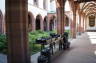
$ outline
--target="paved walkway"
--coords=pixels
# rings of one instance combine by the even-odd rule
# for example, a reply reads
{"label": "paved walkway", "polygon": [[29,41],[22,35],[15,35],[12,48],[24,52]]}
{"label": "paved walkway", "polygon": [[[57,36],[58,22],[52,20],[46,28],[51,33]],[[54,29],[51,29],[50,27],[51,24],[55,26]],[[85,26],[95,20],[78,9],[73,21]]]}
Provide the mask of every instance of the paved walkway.
{"label": "paved walkway", "polygon": [[3,54],[0,54],[0,63],[7,63],[7,56]]}
{"label": "paved walkway", "polygon": [[82,36],[77,37],[77,39],[72,40],[71,48],[63,53],[52,62],[53,63],[96,63],[96,32],[88,32],[81,35]]}

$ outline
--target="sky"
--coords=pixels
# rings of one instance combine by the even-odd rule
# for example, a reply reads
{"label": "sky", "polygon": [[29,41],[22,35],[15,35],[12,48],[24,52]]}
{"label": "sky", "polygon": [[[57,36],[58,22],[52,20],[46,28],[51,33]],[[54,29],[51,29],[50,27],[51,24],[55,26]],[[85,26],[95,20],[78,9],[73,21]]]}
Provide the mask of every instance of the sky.
{"label": "sky", "polygon": [[5,0],[0,0],[0,10],[3,12],[1,13],[5,13]]}
{"label": "sky", "polygon": [[50,7],[50,11],[56,12],[56,5],[54,0],[52,3],[51,1]]}
{"label": "sky", "polygon": [[[52,3],[51,1],[50,7],[50,11],[56,12],[56,5],[54,0]],[[70,2],[66,1],[65,6],[65,11],[70,11],[70,8],[69,3]]]}
{"label": "sky", "polygon": [[70,11],[70,8],[69,3],[70,2],[66,1],[65,6],[65,11]]}

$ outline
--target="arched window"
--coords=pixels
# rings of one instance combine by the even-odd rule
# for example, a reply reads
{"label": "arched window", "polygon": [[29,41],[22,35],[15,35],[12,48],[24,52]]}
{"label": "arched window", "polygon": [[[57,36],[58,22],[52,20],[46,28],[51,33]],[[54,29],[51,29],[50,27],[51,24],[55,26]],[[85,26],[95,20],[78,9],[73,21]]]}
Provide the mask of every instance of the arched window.
{"label": "arched window", "polygon": [[91,15],[93,16],[89,16],[89,25],[90,27],[94,27],[95,25],[95,16]]}
{"label": "arched window", "polygon": [[41,15],[37,15],[36,18],[36,23],[35,21],[36,25],[36,30],[40,30],[41,28],[41,17],[42,19]]}
{"label": "arched window", "polygon": [[43,22],[44,26],[44,31],[47,31],[47,24],[48,18],[46,16],[44,19],[44,24]]}

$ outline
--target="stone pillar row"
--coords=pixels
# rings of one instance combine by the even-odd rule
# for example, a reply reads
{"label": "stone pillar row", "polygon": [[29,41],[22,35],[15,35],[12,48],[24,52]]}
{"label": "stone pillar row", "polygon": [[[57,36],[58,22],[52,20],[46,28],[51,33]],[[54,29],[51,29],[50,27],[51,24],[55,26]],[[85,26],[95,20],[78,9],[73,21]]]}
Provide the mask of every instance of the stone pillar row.
{"label": "stone pillar row", "polygon": [[28,31],[28,3],[27,5],[28,0],[6,0],[6,30],[8,45],[8,63],[30,63],[30,58],[28,50],[28,33],[27,35]]}
{"label": "stone pillar row", "polygon": [[[77,34],[76,27],[76,23],[77,25],[76,20],[76,15],[77,17],[76,13],[78,9],[78,5],[79,3],[78,2],[74,2],[73,15],[73,20],[71,24],[72,24],[71,28],[71,32],[72,38],[76,38],[76,32]],[[79,21],[78,28],[78,32],[84,32],[84,28],[85,24],[84,25],[85,21],[84,23],[85,19],[84,21],[85,15],[86,14],[82,13],[83,12],[79,10]]]}

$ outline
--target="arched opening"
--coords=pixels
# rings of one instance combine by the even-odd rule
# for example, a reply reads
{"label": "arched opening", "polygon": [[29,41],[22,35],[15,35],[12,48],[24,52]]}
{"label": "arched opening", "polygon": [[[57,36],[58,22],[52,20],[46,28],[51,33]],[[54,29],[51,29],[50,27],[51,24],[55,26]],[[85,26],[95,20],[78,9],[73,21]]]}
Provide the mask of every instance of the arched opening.
{"label": "arched opening", "polygon": [[44,19],[44,24],[43,22],[44,26],[44,31],[47,31],[47,22],[48,20],[47,15]]}
{"label": "arched opening", "polygon": [[33,19],[33,15],[30,11],[28,14],[28,28],[29,32],[32,31],[33,27],[32,28]]}
{"label": "arched opening", "polygon": [[3,27],[2,29],[3,18],[3,15],[1,9],[0,12],[0,35],[2,32]]}
{"label": "arched opening", "polygon": [[50,20],[50,30],[51,32],[54,28],[54,21],[52,20]]}
{"label": "arched opening", "polygon": [[69,24],[69,20],[67,16],[66,15],[65,26],[67,26],[68,28]]}
{"label": "arched opening", "polygon": [[53,16],[52,16],[50,20],[50,29],[49,27],[50,31],[51,31],[55,29],[55,18],[57,17]]}
{"label": "arched opening", "polygon": [[41,17],[42,19],[41,15],[37,15],[36,18],[36,23],[35,21],[36,25],[36,30],[40,30],[41,28]]}
{"label": "arched opening", "polygon": [[89,15],[89,25],[90,27],[94,27],[95,25],[95,16],[91,15],[90,17]]}

